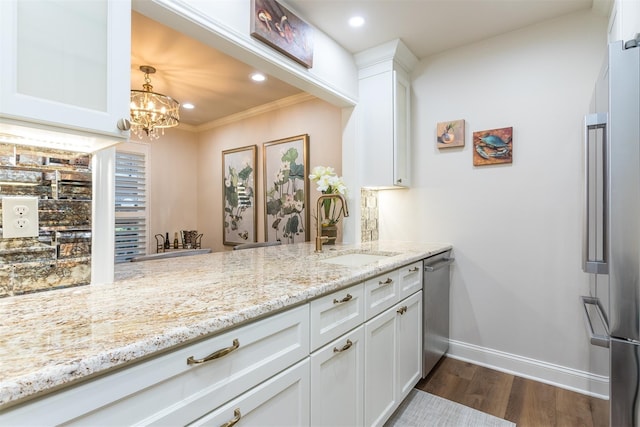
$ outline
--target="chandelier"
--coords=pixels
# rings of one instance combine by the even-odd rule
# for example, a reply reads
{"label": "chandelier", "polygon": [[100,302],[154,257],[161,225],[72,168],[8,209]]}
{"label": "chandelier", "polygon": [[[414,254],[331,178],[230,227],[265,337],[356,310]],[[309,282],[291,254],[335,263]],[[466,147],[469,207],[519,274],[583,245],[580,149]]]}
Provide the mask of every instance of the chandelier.
{"label": "chandelier", "polygon": [[177,126],[179,123],[179,111],[180,103],[174,99],[168,96],[154,92],[149,75],[156,72],[155,67],[144,65],[139,68],[144,73],[145,81],[143,85],[143,90],[131,90],[130,117],[131,115],[131,130],[137,137],[142,139],[145,135],[151,139],[159,139],[159,129],[164,136],[164,129]]}

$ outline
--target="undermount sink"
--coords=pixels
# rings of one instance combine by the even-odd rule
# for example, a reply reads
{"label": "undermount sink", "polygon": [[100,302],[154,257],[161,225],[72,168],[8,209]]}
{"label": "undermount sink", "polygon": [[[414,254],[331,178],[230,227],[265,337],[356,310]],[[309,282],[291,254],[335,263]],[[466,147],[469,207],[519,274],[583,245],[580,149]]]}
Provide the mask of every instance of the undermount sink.
{"label": "undermount sink", "polygon": [[351,267],[356,267],[364,265],[373,263],[386,258],[391,255],[383,255],[364,253],[348,253],[350,254],[339,255],[334,257],[321,260],[320,262],[331,264],[334,264]]}

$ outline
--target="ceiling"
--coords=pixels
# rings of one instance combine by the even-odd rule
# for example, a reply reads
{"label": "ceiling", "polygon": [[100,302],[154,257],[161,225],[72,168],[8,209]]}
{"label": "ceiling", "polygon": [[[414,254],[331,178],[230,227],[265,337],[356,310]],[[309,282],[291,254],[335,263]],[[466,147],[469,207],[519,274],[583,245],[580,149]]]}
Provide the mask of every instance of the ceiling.
{"label": "ceiling", "polygon": [[[434,54],[566,14],[591,8],[593,2],[605,12],[611,0],[288,0],[284,2],[302,18],[328,35],[347,50],[356,53],[399,37],[419,59]],[[171,96],[182,103],[191,102],[197,107],[193,110],[181,109],[181,123],[197,126],[274,101],[300,93],[299,89],[272,77],[261,83],[252,82],[248,77],[256,70],[196,40],[179,33],[140,14],[132,12],[132,63],[131,84],[133,89],[141,89],[145,77],[139,70],[139,65],[153,65],[158,71],[150,77],[155,91]],[[365,17],[366,25],[354,30],[346,22],[354,13]]]}

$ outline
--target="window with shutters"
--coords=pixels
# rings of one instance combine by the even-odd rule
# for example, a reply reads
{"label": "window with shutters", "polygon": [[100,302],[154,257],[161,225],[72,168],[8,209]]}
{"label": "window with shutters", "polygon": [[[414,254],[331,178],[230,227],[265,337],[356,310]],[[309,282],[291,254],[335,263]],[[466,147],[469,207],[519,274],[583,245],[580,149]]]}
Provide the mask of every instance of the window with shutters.
{"label": "window with shutters", "polygon": [[116,150],[115,179],[115,263],[127,262],[134,257],[146,254],[148,245],[148,194],[147,175],[149,170],[148,165],[148,145],[142,144],[126,143]]}

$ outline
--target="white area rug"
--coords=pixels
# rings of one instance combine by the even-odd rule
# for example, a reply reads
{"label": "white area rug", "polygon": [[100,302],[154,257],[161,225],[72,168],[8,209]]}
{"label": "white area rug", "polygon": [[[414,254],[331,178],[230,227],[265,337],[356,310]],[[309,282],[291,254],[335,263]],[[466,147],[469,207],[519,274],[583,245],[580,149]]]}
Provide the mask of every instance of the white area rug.
{"label": "white area rug", "polygon": [[419,390],[413,389],[401,405],[387,422],[384,427],[427,427],[478,427],[482,426],[501,427],[515,427],[514,423],[505,420],[439,397]]}

